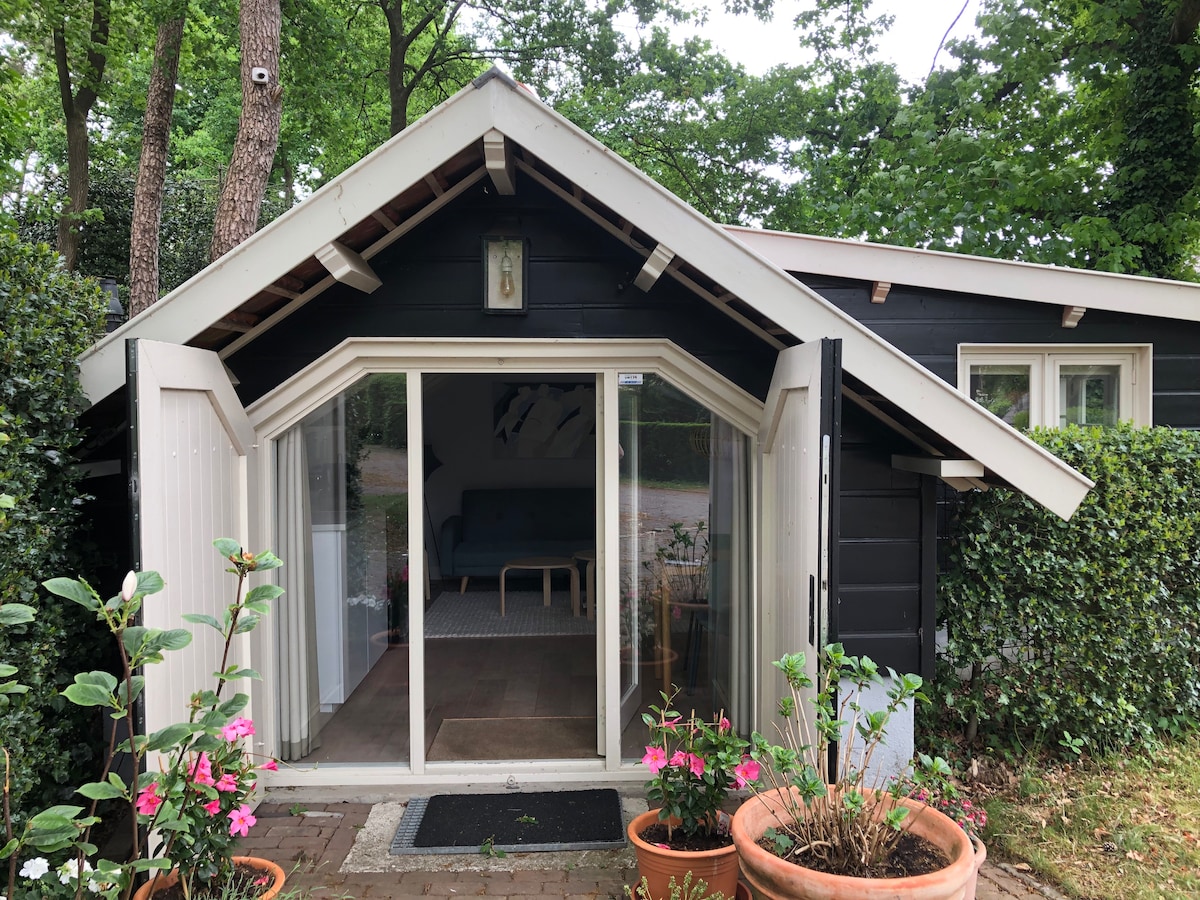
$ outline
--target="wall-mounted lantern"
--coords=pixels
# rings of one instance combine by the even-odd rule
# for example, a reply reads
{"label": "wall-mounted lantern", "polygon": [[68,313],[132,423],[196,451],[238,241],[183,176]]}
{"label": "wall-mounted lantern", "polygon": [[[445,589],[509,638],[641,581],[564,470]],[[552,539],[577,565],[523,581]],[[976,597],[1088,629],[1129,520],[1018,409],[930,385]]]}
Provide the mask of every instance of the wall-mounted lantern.
{"label": "wall-mounted lantern", "polygon": [[527,239],[523,237],[488,235],[483,237],[484,287],[484,311],[491,313],[527,313]]}

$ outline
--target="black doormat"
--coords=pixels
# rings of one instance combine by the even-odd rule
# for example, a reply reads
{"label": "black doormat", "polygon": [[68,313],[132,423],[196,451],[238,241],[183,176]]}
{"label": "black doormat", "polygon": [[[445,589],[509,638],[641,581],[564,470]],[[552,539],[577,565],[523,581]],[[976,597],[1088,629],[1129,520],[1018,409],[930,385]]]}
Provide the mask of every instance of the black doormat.
{"label": "black doormat", "polygon": [[611,849],[624,847],[625,839],[619,795],[613,788],[570,791],[493,794],[447,794],[424,798],[412,798],[406,808],[390,848],[390,854],[442,854],[479,852],[488,841],[493,849],[509,852]]}

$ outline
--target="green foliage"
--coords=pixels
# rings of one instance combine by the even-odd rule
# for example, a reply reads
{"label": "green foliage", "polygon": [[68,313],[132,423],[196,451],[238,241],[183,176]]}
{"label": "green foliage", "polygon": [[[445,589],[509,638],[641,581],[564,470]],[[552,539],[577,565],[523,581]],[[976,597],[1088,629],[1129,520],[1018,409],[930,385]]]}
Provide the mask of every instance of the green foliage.
{"label": "green foliage", "polygon": [[14,756],[23,762],[12,783],[14,809],[20,817],[31,808],[48,804],[91,756],[90,741],[97,719],[77,711],[57,692],[71,682],[61,654],[69,646],[84,654],[89,646],[79,611],[74,605],[48,602],[37,584],[49,572],[80,564],[70,537],[81,501],[77,476],[70,467],[72,450],[81,437],[75,418],[83,403],[74,359],[99,335],[105,307],[99,288],[66,274],[49,248],[22,244],[9,234],[0,234],[0,385],[0,413],[7,439],[0,439],[0,484],[10,501],[0,524],[0,609],[36,611],[36,619],[12,623],[7,615],[0,636],[0,663],[20,663],[25,692],[0,692],[0,732]]}
{"label": "green foliage", "polygon": [[1071,520],[1066,523],[1020,494],[1002,490],[967,495],[959,513],[946,574],[939,583],[939,619],[948,629],[948,642],[938,662],[939,714],[945,724],[965,728],[969,737],[1006,747],[1033,743],[1071,755],[1148,744],[1163,730],[1183,730],[1200,721],[1200,685],[1194,673],[1200,654],[1200,515],[1194,501],[1200,493],[1200,434],[1164,428],[1137,429],[1127,424],[1107,429],[1067,428],[1032,433],[1035,440],[1097,483]]}

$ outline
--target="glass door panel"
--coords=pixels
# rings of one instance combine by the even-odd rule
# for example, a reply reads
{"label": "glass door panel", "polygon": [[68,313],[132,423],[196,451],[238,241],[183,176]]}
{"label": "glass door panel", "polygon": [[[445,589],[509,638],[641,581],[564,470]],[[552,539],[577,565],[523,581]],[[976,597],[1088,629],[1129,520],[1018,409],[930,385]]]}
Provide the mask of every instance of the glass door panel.
{"label": "glass door panel", "polygon": [[646,733],[639,714],[661,701],[660,692],[679,693],[678,702],[704,716],[723,712],[736,722],[745,703],[733,681],[748,590],[747,439],[740,432],[657,375],[622,376],[618,390],[620,475],[619,644],[622,751],[624,759],[641,759]]}
{"label": "glass door panel", "polygon": [[304,671],[315,675],[314,709],[299,708],[284,684],[284,722],[310,721],[314,740],[299,762],[408,762],[409,756],[408,639],[408,494],[406,377],[402,374],[377,374],[368,376],[317,409],[277,442],[279,497],[305,512],[306,525],[284,535],[288,545],[278,548],[285,565],[305,572],[302,588],[291,590],[281,603],[304,605],[302,633],[279,633],[281,656],[305,656]]}

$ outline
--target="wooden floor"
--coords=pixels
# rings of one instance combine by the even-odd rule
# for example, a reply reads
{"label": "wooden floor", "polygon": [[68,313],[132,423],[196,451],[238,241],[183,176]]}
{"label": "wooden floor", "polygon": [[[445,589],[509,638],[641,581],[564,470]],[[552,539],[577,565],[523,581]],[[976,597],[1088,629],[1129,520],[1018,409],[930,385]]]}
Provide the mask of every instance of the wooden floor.
{"label": "wooden floor", "polygon": [[[596,665],[594,636],[558,636],[438,639],[425,641],[426,675],[425,741],[427,754],[444,719],[516,717],[596,717]],[[351,696],[336,712],[326,715],[320,735],[321,747],[297,763],[407,763],[409,759],[409,654],[407,644],[389,648]],[[622,756],[641,759],[647,733],[639,715],[652,703],[659,703],[660,684],[651,678],[643,685],[641,710],[629,722],[622,736]],[[530,745],[528,759],[538,759],[537,746]]]}

